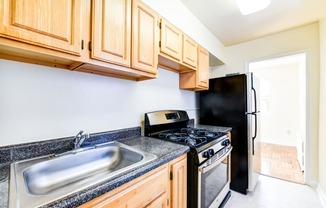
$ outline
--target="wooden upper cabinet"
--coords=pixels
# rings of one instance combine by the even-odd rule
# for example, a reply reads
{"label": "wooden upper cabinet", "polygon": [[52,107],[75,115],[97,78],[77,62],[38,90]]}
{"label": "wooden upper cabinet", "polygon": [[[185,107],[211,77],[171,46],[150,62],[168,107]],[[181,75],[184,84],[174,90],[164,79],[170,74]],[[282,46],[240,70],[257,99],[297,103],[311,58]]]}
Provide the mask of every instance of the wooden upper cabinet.
{"label": "wooden upper cabinet", "polygon": [[196,90],[194,91],[202,90],[206,90],[208,89],[209,71],[209,53],[207,50],[200,46],[198,46],[198,61],[197,70],[192,72],[181,73],[179,76],[179,83],[180,89],[189,90]]}
{"label": "wooden upper cabinet", "polygon": [[182,59],[183,63],[184,63],[194,68],[198,67],[197,66],[197,47],[198,47],[197,43],[184,34],[183,37],[183,54]]}
{"label": "wooden upper cabinet", "polygon": [[160,48],[160,52],[173,58],[179,61],[182,59],[182,32],[177,28],[164,19],[162,17],[160,25],[160,44],[161,42]]}
{"label": "wooden upper cabinet", "polygon": [[91,54],[92,58],[128,67],[130,67],[131,59],[131,0],[92,0],[92,45],[93,45]]}
{"label": "wooden upper cabinet", "polygon": [[157,74],[158,56],[158,14],[149,7],[143,3],[139,0],[134,0],[132,4],[132,68],[153,74]]}
{"label": "wooden upper cabinet", "polygon": [[205,49],[201,47],[198,47],[198,60],[197,75],[197,82],[199,86],[204,88],[208,88],[209,70],[209,52]]}
{"label": "wooden upper cabinet", "polygon": [[76,55],[81,55],[81,28],[84,4],[82,0],[2,0],[0,3],[0,36],[11,39],[30,44],[52,49],[59,51]]}

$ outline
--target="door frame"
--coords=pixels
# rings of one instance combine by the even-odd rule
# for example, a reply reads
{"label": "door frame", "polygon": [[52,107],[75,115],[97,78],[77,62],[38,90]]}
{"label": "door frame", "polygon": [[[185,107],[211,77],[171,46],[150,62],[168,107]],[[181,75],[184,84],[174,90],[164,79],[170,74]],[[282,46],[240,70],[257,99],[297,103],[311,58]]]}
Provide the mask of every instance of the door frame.
{"label": "door frame", "polygon": [[306,99],[310,97],[310,77],[311,55],[311,51],[307,49],[308,50],[304,50],[286,53],[279,54],[252,59],[245,62],[245,72],[248,73],[249,71],[249,64],[251,63],[269,60],[280,58],[293,55],[304,54],[305,56],[305,89],[306,102],[305,111],[306,121],[305,125],[306,127],[306,131],[304,141],[304,183],[315,188],[316,184],[312,179],[311,177],[312,173],[311,154],[311,141],[310,137],[311,129],[311,121],[310,117],[311,113],[310,108],[311,103],[310,99]]}

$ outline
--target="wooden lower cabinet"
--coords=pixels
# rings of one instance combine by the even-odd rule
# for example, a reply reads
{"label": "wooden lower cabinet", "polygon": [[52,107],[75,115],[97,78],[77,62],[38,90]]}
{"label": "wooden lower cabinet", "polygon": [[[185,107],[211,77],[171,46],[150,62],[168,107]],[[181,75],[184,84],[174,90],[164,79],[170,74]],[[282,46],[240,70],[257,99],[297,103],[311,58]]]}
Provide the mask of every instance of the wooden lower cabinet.
{"label": "wooden lower cabinet", "polygon": [[146,174],[127,183],[111,191],[80,206],[79,208],[173,208],[186,208],[186,200],[187,188],[186,186],[187,176],[186,172],[187,166],[186,154],[166,164],[159,167]]}
{"label": "wooden lower cabinet", "polygon": [[187,206],[187,160],[186,155],[185,155],[178,158],[171,162],[170,163],[170,176],[171,206],[173,208],[186,208]]}

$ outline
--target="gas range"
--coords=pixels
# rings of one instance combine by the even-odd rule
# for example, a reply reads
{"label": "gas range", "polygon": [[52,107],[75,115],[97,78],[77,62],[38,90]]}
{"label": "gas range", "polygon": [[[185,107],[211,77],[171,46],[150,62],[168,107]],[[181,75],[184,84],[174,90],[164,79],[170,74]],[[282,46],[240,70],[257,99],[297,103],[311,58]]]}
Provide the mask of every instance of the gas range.
{"label": "gas range", "polygon": [[187,193],[188,207],[204,208],[223,207],[230,195],[229,187],[230,179],[230,153],[232,149],[231,143],[227,133],[209,130],[204,128],[195,128],[188,126],[189,118],[186,111],[174,110],[167,110],[161,111],[150,112],[145,114],[145,128],[144,135],[147,136],[189,146],[190,150],[187,159],[187,183],[188,188]]}
{"label": "gas range", "polygon": [[213,148],[215,153],[229,144],[229,139],[227,133],[221,132],[217,132],[200,128],[186,127],[184,128],[164,131],[157,134],[153,136],[153,137],[177,143],[186,145],[190,147],[191,151],[195,151],[198,155],[198,164],[202,162],[206,158],[208,158],[208,154],[212,155]]}
{"label": "gas range", "polygon": [[[208,158],[207,154],[213,155],[213,151],[209,149],[214,149],[215,152],[230,144],[230,142],[227,133],[209,130],[204,128],[196,128],[188,126],[189,119],[188,115],[186,111],[174,110],[167,110],[163,111],[158,111],[147,113],[145,115],[145,136],[148,136],[173,142],[189,146],[192,152],[197,153],[199,159],[203,156]],[[198,164],[204,161],[202,159],[197,161]]]}

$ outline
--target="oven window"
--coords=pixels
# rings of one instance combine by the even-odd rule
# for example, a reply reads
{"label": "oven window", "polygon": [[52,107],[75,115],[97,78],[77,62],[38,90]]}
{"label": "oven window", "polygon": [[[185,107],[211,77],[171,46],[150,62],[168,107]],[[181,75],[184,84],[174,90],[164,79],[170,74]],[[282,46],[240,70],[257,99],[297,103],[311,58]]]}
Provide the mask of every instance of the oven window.
{"label": "oven window", "polygon": [[228,181],[228,169],[227,164],[228,166],[227,160],[224,160],[224,161],[215,167],[208,171],[204,173],[202,173],[201,178],[201,202],[202,208],[208,208],[213,202],[217,197],[227,183]]}

